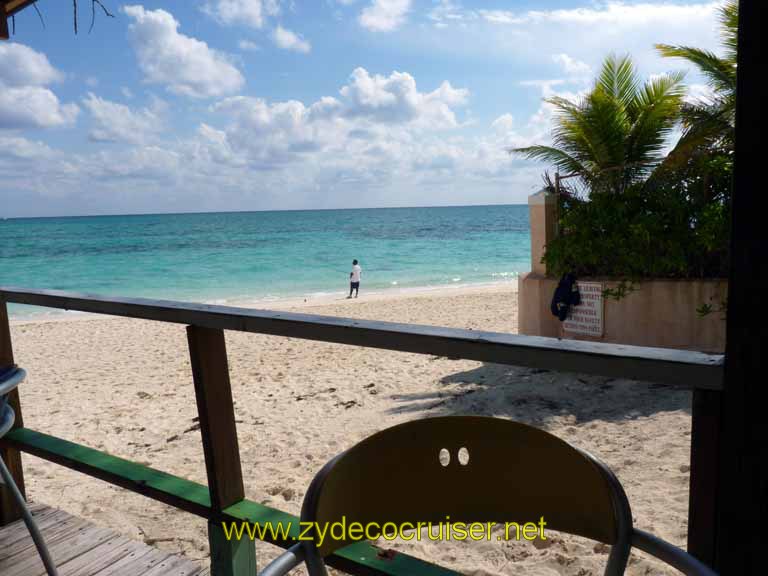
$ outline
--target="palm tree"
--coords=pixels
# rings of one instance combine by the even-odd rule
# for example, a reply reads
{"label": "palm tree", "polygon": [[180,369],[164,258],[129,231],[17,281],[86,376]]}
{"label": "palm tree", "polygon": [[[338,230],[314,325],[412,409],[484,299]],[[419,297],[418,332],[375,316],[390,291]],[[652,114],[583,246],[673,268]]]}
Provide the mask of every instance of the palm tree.
{"label": "palm tree", "polygon": [[735,110],[738,22],[738,1],[730,0],[720,8],[720,23],[724,56],[720,57],[709,51],[692,47],[661,44],[655,46],[664,57],[683,58],[696,66],[706,78],[712,93],[711,97],[683,104],[681,116],[684,130],[684,134],[673,152],[671,157],[688,156],[694,148],[710,146],[733,148],[735,121]]}
{"label": "palm tree", "polygon": [[555,165],[560,172],[579,175],[593,193],[603,191],[620,192],[633,183],[643,180],[661,161],[668,136],[678,121],[684,95],[683,74],[678,73],[659,76],[641,83],[636,70],[629,56],[618,57],[610,55],[604,63],[592,90],[576,102],[560,97],[546,99],[556,110],[553,144],[510,149],[509,153],[518,153],[530,159],[542,160]]}

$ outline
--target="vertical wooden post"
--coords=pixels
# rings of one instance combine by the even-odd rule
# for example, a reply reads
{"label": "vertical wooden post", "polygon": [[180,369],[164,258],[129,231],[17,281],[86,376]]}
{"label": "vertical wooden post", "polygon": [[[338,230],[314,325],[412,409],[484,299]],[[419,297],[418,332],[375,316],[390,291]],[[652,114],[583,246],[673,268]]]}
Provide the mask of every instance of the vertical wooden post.
{"label": "vertical wooden post", "polygon": [[717,476],[719,463],[718,458],[721,427],[721,403],[722,393],[718,391],[694,390],[692,397],[692,420],[690,470],[690,482],[687,551],[708,565],[713,566],[715,561]]}
{"label": "vertical wooden post", "polygon": [[7,17],[4,4],[0,2],[0,40],[7,40],[9,37],[9,29],[7,21]]}
{"label": "vertical wooden post", "polygon": [[[188,326],[187,333],[207,475],[212,507],[218,512],[244,499],[244,489],[235,420],[225,341],[223,330]],[[255,544],[246,538],[240,541],[227,540],[217,519],[209,522],[209,540],[211,555],[211,576],[251,576],[256,573]]]}
{"label": "vertical wooden post", "polygon": [[[14,361],[7,308],[5,301],[0,300],[0,370],[13,366]],[[3,459],[21,493],[26,497],[21,456],[19,451],[8,447],[0,446],[0,455]],[[8,490],[0,483],[0,527],[21,518],[21,511]],[[18,389],[9,393],[8,400],[16,415],[14,428],[23,426]]]}
{"label": "vertical wooden post", "polygon": [[730,255],[731,263],[727,312],[726,347],[721,415],[721,432],[719,449],[716,503],[715,568],[721,575],[765,573],[765,543],[762,530],[768,513],[768,449],[764,400],[766,344],[768,337],[765,318],[758,311],[765,302],[766,257],[765,216],[761,191],[764,187],[764,150],[759,144],[764,137],[762,126],[757,120],[764,111],[764,99],[760,89],[764,66],[762,43],[764,18],[760,14],[765,3],[758,0],[740,0],[739,5],[739,25],[735,152]]}

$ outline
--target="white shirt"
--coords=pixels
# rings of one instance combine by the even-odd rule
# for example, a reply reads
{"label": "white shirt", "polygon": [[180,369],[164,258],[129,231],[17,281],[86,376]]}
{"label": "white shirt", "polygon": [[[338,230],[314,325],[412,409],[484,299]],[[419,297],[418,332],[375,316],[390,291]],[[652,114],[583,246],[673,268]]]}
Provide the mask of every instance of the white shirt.
{"label": "white shirt", "polygon": [[360,266],[358,265],[353,265],[351,275],[351,282],[360,282],[361,272],[362,271]]}

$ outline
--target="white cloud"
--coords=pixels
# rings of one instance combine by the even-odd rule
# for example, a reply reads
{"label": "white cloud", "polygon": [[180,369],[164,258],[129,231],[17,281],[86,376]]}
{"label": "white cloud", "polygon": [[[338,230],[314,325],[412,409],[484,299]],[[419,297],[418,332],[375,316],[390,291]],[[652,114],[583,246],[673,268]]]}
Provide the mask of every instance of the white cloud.
{"label": "white cloud", "polygon": [[498,133],[504,134],[510,132],[515,126],[515,121],[513,115],[509,113],[505,113],[494,120],[491,125],[492,129]]}
{"label": "white cloud", "polygon": [[49,84],[62,79],[63,75],[52,66],[45,54],[36,51],[25,45],[11,42],[11,43],[0,43],[0,85],[11,86],[40,86]]}
{"label": "white cloud", "polygon": [[243,51],[251,51],[251,52],[260,50],[260,46],[254,42],[249,40],[240,40],[238,44],[239,48]]}
{"label": "white cloud", "polygon": [[80,110],[75,103],[62,104],[54,92],[45,86],[60,79],[64,76],[52,66],[45,55],[20,43],[0,44],[0,129],[46,128],[66,126],[74,123]]}
{"label": "white cloud", "polygon": [[262,28],[267,16],[273,16],[279,13],[279,0],[216,0],[203,5],[203,11],[211,16],[223,25],[246,25],[255,28]]}
{"label": "white cloud", "polygon": [[304,53],[309,53],[311,50],[311,46],[309,42],[303,39],[293,32],[278,25],[273,32],[273,42],[279,47],[283,49]]}
{"label": "white cloud", "polygon": [[540,22],[574,24],[582,26],[597,26],[646,27],[668,20],[708,17],[716,10],[721,2],[695,3],[679,3],[668,1],[655,3],[648,2],[642,3],[609,2],[591,7],[553,10],[533,10],[525,12],[516,12],[504,10],[478,10],[479,15],[486,20],[498,24],[527,24]]}
{"label": "white cloud", "polygon": [[[551,56],[564,54],[575,63],[580,62],[594,70],[598,69],[604,57],[610,53],[631,53],[642,75],[657,71],[686,68],[685,62],[662,59],[652,46],[657,43],[683,44],[719,51],[717,12],[721,0],[658,0],[582,2],[585,7],[547,10],[483,10],[464,8],[457,2],[444,1],[434,9],[433,27],[422,27],[418,34],[409,39],[411,47],[435,53],[455,54],[458,49],[464,58],[488,58],[514,74],[516,70],[528,77],[534,69],[545,78],[557,69],[563,70],[564,60],[554,64]],[[575,76],[566,72],[570,79],[577,80]]]}
{"label": "white cloud", "polygon": [[182,157],[179,152],[166,146],[150,145],[141,146],[113,153],[103,151],[91,158],[84,168],[92,178],[113,181],[125,178],[149,181],[157,184],[177,181],[182,170],[186,168],[182,162]]}
{"label": "white cloud", "polygon": [[215,97],[237,92],[244,83],[244,78],[238,69],[232,65],[225,55],[211,48],[204,42],[178,32],[179,24],[171,14],[161,9],[155,10],[146,10],[141,6],[124,6],[123,11],[133,20],[129,27],[131,40],[146,82],[163,85],[171,92],[197,98]]}
{"label": "white cloud", "polygon": [[13,136],[5,136],[0,133],[0,159],[4,157],[12,159],[13,161],[22,160],[38,161],[52,157],[55,152],[46,144],[39,141],[32,141],[23,137]]}
{"label": "white cloud", "polygon": [[46,154],[49,159],[39,178],[23,180],[0,152],[0,173],[17,173],[5,182],[15,193],[43,199],[51,196],[50,182],[56,182],[57,209],[66,210],[65,197],[87,198],[87,206],[126,211],[149,205],[155,210],[287,208],[413,204],[426,197],[435,204],[466,202],[466,190],[471,189],[476,202],[522,201],[540,182],[541,167],[506,153],[508,146],[522,146],[548,138],[549,124],[543,116],[517,121],[509,114],[501,115],[478,136],[469,135],[457,116],[470,94],[446,81],[431,90],[421,90],[413,76],[402,71],[380,76],[358,67],[336,94],[305,103],[293,100],[271,102],[260,98],[241,96],[225,97],[208,108],[209,116],[190,137],[164,137],[164,131],[154,131],[161,104],[142,109],[132,108],[89,94],[83,103],[95,122],[92,134],[98,139],[124,141],[128,146],[106,147],[88,155],[51,150],[44,144],[26,141],[9,143],[27,157]]}
{"label": "white cloud", "polygon": [[459,127],[454,110],[464,105],[468,96],[468,91],[454,88],[447,81],[431,92],[420,92],[413,77],[407,73],[394,72],[388,76],[374,75],[359,67],[352,74],[348,83],[340,89],[338,97],[325,96],[308,105],[294,100],[272,103],[260,98],[241,96],[227,98],[212,106],[211,111],[230,120],[223,131],[204,124],[199,131],[200,140],[195,150],[203,157],[217,157],[220,162],[232,165],[247,165],[251,170],[268,171],[279,170],[300,160],[305,171],[315,164],[321,172],[331,168],[360,171],[366,166],[401,160],[409,164],[411,154],[402,156],[403,146],[415,147],[417,134],[435,134],[439,131]]}
{"label": "white cloud", "polygon": [[29,128],[45,128],[66,126],[74,123],[79,113],[79,109],[76,104],[61,104],[57,96],[49,89],[36,86],[21,86],[23,87],[0,88],[0,129]]}
{"label": "white cloud", "polygon": [[434,24],[438,28],[446,27],[452,23],[462,23],[468,19],[473,19],[476,15],[472,12],[464,10],[460,4],[450,0],[439,0],[434,8],[429,12],[427,16]]}
{"label": "white cloud", "polygon": [[342,112],[349,117],[362,116],[384,122],[414,122],[434,128],[456,127],[457,123],[453,108],[465,104],[469,94],[467,90],[453,88],[449,82],[443,82],[434,92],[424,93],[418,91],[415,79],[408,73],[394,72],[389,76],[371,75],[363,68],[357,68],[352,73],[349,84],[343,87],[339,92],[345,101]]}
{"label": "white cloud", "polygon": [[560,53],[552,56],[553,61],[560,65],[568,76],[571,78],[580,79],[588,79],[594,74],[591,66],[564,53]]}
{"label": "white cloud", "polygon": [[411,0],[372,0],[369,6],[365,7],[360,14],[359,19],[360,25],[367,29],[374,31],[391,31],[401,26],[405,21],[406,16],[411,8]]}
{"label": "white cloud", "polygon": [[[642,75],[682,67],[683,62],[658,59],[652,47],[654,41],[717,48],[715,4],[686,0],[639,0],[632,3],[590,2],[580,10],[482,12],[463,8],[459,0],[428,1],[419,26],[408,26],[399,37],[410,52],[458,54],[457,78],[465,66],[484,60],[506,78],[511,113],[495,118],[473,117],[468,92],[447,82],[425,86],[406,72],[378,74],[359,67],[332,95],[307,101],[277,101],[236,95],[245,81],[230,59],[196,39],[185,36],[171,13],[134,6],[125,9],[140,69],[146,81],[166,87],[170,92],[217,99],[212,105],[178,103],[184,120],[201,113],[193,133],[163,130],[166,104],[150,95],[147,104],[128,106],[89,94],[79,105],[85,110],[92,139],[121,142],[123,146],[93,145],[88,154],[55,148],[53,143],[0,130],[0,205],[19,206],[26,201],[27,211],[81,211],[202,210],[358,206],[428,203],[464,203],[470,189],[473,202],[521,201],[539,185],[543,166],[506,153],[507,148],[551,141],[552,107],[544,103],[524,112],[538,96],[560,95],[577,98],[608,52],[631,53],[637,58]],[[50,87],[63,77],[42,54],[25,47],[13,48],[16,65],[10,66],[8,57],[0,59],[0,127],[15,129],[72,124],[77,116],[77,105],[60,103]],[[263,46],[272,41],[278,4],[207,0],[207,9],[220,23],[261,28],[263,36],[251,37]],[[363,23],[362,10],[372,30],[393,30],[405,24],[412,2],[391,3],[366,0],[343,12]],[[707,97],[707,89],[694,75],[689,97]],[[36,202],[54,194],[82,201]],[[242,39],[239,50],[252,50],[256,44]],[[128,98],[143,91],[132,86],[122,94]],[[19,111],[19,101],[34,111]],[[237,46],[242,33],[229,39]],[[9,44],[0,44],[7,57]]]}
{"label": "white cloud", "polygon": [[125,105],[101,98],[90,92],[81,102],[90,113],[94,124],[89,133],[90,139],[94,141],[141,143],[158,133],[163,127],[162,119],[153,111],[147,108],[143,108],[135,111]]}

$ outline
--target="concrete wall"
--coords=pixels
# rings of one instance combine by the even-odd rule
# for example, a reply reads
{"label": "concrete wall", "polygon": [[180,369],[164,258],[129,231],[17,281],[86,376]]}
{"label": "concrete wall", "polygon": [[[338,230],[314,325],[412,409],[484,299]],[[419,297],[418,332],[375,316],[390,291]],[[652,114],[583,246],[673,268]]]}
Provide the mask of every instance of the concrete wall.
{"label": "concrete wall", "polygon": [[[725,303],[727,288],[727,280],[649,280],[635,285],[637,289],[619,300],[604,298],[603,319],[603,337],[595,337],[564,332],[561,323],[548,309],[558,280],[532,271],[519,279],[518,303],[519,307],[519,332],[523,334],[648,346],[678,348],[723,353],[725,343],[725,328],[724,313],[717,310],[721,303]],[[609,279],[579,278],[580,281],[601,282],[604,288],[617,286],[617,282]],[[711,304],[715,311],[703,317],[698,316],[697,309],[703,304]]]}
{"label": "concrete wall", "polygon": [[555,238],[557,231],[556,226],[557,220],[557,203],[555,194],[548,194],[546,189],[529,196],[529,213],[531,248],[531,269],[534,273],[546,275],[546,267],[542,261],[545,251],[546,244]]}

